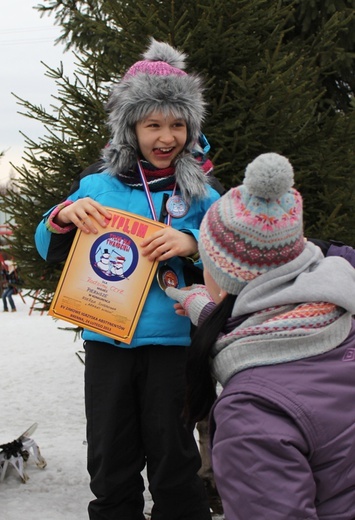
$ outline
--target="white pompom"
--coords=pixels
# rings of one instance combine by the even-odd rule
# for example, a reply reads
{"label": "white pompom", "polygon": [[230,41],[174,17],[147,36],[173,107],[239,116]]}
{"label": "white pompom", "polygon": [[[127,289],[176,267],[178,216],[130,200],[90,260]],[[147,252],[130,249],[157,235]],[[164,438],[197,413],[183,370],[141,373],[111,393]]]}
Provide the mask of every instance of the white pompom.
{"label": "white pompom", "polygon": [[266,153],[260,155],[247,166],[245,173],[244,184],[251,195],[271,200],[275,200],[279,198],[291,189],[294,183],[294,174],[292,165],[287,158],[276,153]]}
{"label": "white pompom", "polygon": [[174,67],[184,70],[185,66],[186,55],[164,42],[160,42],[151,37],[150,41],[150,45],[146,52],[143,54],[143,58],[150,61],[162,61],[167,63]]}

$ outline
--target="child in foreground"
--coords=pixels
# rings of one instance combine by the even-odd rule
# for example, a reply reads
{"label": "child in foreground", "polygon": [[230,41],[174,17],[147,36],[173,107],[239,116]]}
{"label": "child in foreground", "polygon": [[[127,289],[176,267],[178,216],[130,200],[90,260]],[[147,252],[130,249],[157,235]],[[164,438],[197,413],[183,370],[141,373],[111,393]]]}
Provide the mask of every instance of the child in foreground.
{"label": "child in foreground", "polygon": [[[217,487],[221,496],[226,520],[270,519],[274,520],[313,519],[351,520],[355,518],[355,327],[353,317],[355,310],[355,271],[346,259],[334,256],[324,257],[319,247],[303,238],[302,196],[293,188],[293,168],[285,157],[272,153],[259,155],[247,168],[243,185],[232,189],[209,209],[201,224],[199,250],[204,266],[205,285],[194,285],[186,290],[167,288],[165,293],[178,302],[175,306],[177,314],[188,316],[197,327],[189,353],[187,368],[188,389],[185,413],[188,423],[194,423],[210,411],[212,462]],[[216,400],[215,379],[223,386],[222,392]]]}
{"label": "child in foreground", "polygon": [[199,77],[184,71],[185,56],[167,44],[153,40],[143,59],[133,64],[119,83],[114,86],[107,105],[111,135],[109,146],[104,149],[99,171],[83,177],[65,201],[49,211],[37,228],[36,241],[38,251],[47,261],[60,262],[66,258],[77,229],[89,234],[97,234],[96,222],[104,227],[110,216],[108,206],[169,224],[143,241],[140,253],[150,259],[159,261],[158,278],[152,284],[131,343],[127,345],[104,335],[87,330],[83,332],[85,351],[85,398],[87,422],[88,465],[91,489],[96,498],[89,503],[89,520],[144,520],[144,483],[141,473],[146,464],[150,491],[153,499],[152,520],[210,520],[211,516],[203,483],[197,475],[201,462],[192,428],[186,428],[181,417],[185,388],[184,374],[187,351],[191,342],[189,322],[182,324],[160,284],[167,269],[177,285],[184,286],[184,268],[189,265],[201,266],[197,252],[197,241],[202,218],[211,204],[219,198],[218,192],[209,185],[207,174],[212,164],[205,157],[201,145],[201,126],[205,112],[202,82]]}

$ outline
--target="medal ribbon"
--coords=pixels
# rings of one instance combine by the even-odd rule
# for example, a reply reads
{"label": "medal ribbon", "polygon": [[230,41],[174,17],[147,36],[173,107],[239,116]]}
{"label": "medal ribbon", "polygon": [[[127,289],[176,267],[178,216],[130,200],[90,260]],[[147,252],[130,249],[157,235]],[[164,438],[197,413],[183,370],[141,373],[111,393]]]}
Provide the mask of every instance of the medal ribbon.
{"label": "medal ribbon", "polygon": [[[166,264],[158,268],[157,275],[157,279],[159,287],[164,291],[169,285],[174,287],[178,287],[178,278],[174,270],[170,268]],[[141,164],[138,159],[138,167],[141,178],[150,209],[154,220],[158,221],[149,186],[147,182],[146,177]],[[171,216],[168,212],[167,219],[167,225],[171,225]],[[176,182],[173,191],[174,196],[176,189]],[[165,199],[163,195],[163,205]]]}
{"label": "medal ribbon", "polygon": [[[157,215],[155,209],[152,198],[148,183],[147,182],[140,160],[137,160],[138,167],[140,175],[148,202],[150,209],[152,214],[153,220],[158,221]],[[168,214],[167,219],[167,225],[171,225],[171,216],[172,215]],[[176,184],[175,182],[173,193],[174,196],[175,194],[176,188]]]}

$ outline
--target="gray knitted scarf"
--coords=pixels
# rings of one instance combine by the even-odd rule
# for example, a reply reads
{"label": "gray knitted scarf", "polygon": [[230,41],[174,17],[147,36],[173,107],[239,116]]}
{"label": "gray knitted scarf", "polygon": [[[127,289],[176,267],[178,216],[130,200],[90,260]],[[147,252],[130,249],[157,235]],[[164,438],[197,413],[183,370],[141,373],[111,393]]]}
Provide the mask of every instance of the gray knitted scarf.
{"label": "gray knitted scarf", "polygon": [[217,380],[224,386],[232,375],[247,368],[286,362],[318,355],[333,349],[345,340],[350,331],[352,316],[355,312],[355,270],[347,261],[339,257],[324,258],[319,248],[311,243],[307,243],[305,250],[293,261],[256,278],[245,287],[238,296],[232,315],[234,317],[251,315],[230,333],[221,337],[213,348],[212,370]]}

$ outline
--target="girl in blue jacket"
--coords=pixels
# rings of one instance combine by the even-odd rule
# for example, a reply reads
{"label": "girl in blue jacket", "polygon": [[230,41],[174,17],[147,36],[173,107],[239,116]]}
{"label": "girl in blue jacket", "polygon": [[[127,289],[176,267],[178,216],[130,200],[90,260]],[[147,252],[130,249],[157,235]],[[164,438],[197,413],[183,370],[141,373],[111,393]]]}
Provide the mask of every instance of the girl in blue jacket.
{"label": "girl in blue jacket", "polygon": [[127,344],[88,330],[82,331],[86,355],[85,372],[85,396],[87,421],[88,467],[91,479],[91,489],[96,497],[89,505],[90,520],[144,520],[144,484],[141,473],[146,464],[149,487],[153,500],[152,520],[206,520],[211,518],[203,485],[197,474],[201,464],[192,429],[184,426],[181,416],[184,394],[184,374],[187,349],[190,344],[190,324],[181,322],[174,311],[173,304],[162,289],[166,265],[176,284],[184,287],[184,269],[189,265],[201,266],[197,250],[200,223],[207,210],[220,195],[208,183],[211,161],[206,161],[201,143],[201,126],[205,111],[201,78],[184,70],[185,55],[166,44],[152,40],[143,60],[133,64],[120,82],[114,86],[107,105],[111,138],[109,145],[104,149],[99,171],[83,177],[77,187],[64,202],[49,211],[38,226],[35,238],[38,251],[49,262],[65,261],[77,228],[88,234],[97,234],[97,224],[104,227],[110,216],[108,206],[171,224],[142,241],[140,253],[150,259],[159,261],[158,278],[152,284],[131,343]]}
{"label": "girl in blue jacket", "polygon": [[[204,267],[205,285],[194,285],[188,289],[167,288],[165,292],[179,303],[175,304],[177,315],[188,315],[197,328],[189,352],[187,367],[188,390],[185,414],[191,424],[207,415],[211,408],[212,465],[226,520],[270,519],[275,520],[353,520],[355,516],[355,322],[355,273],[348,250],[331,245],[325,259],[319,247],[303,237],[302,197],[293,187],[293,168],[286,158],[274,153],[261,154],[247,167],[243,185],[229,191],[208,210],[200,227],[199,250]],[[223,388],[216,401],[216,379]]]}

